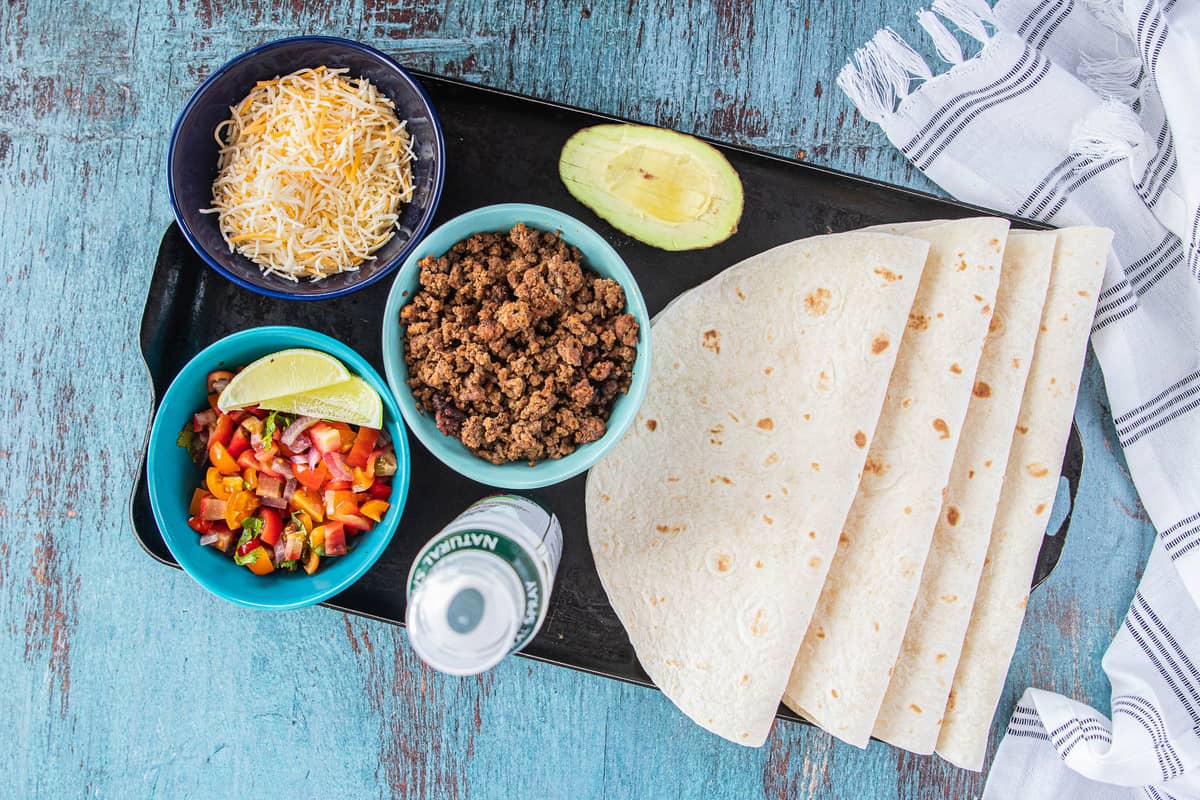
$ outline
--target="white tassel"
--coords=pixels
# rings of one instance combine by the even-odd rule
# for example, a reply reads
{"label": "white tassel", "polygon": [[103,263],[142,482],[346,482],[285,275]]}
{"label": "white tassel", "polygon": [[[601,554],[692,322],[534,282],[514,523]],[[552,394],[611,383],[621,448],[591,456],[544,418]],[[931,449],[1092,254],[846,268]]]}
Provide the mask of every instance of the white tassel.
{"label": "white tassel", "polygon": [[1132,103],[1141,97],[1144,83],[1141,57],[1136,56],[1107,59],[1095,59],[1082,55],[1079,68],[1079,77],[1103,98],[1116,100],[1126,103]]}
{"label": "white tassel", "polygon": [[991,9],[984,0],[934,0],[932,10],[954,23],[960,29],[977,40],[985,44],[990,40],[984,25],[984,21],[996,27],[996,19]]}
{"label": "white tassel", "polygon": [[1084,5],[1090,14],[1106,27],[1128,38],[1132,38],[1129,23],[1124,14],[1124,7],[1123,0],[1083,0]]}
{"label": "white tassel", "polygon": [[879,123],[894,113],[899,101],[907,97],[913,79],[931,79],[932,73],[922,58],[890,28],[883,28],[863,47],[856,50],[853,57],[840,72],[836,80],[837,84],[868,121]]}
{"label": "white tassel", "polygon": [[963,58],[962,50],[958,42],[935,13],[923,8],[917,14],[918,22],[931,38],[939,56],[945,61],[952,65],[962,64]]}
{"label": "white tassel", "polygon": [[1070,139],[1070,149],[1072,153],[1097,159],[1118,158],[1132,158],[1137,154],[1146,152],[1147,136],[1136,115],[1126,104],[1113,100],[1106,100],[1096,109],[1078,121],[1072,128]]}

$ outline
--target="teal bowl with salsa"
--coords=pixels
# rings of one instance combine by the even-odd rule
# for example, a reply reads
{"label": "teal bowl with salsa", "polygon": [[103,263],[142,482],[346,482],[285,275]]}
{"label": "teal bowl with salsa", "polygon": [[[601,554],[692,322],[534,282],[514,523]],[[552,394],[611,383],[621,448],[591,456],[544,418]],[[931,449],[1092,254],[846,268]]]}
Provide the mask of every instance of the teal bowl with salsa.
{"label": "teal bowl with salsa", "polygon": [[[387,548],[402,515],[409,487],[410,459],[405,428],[398,408],[383,380],[365,359],[341,342],[312,330],[287,326],[269,326],[245,330],[226,337],[206,347],[184,366],[164,395],[152,425],[147,456],[147,477],[152,510],[167,547],[181,567],[204,588],[221,598],[244,607],[272,610],[294,609],[319,603],[346,589],[366,573]],[[234,370],[270,353],[290,348],[310,348],[337,357],[351,373],[367,381],[383,399],[384,425],[394,445],[397,462],[388,509],[379,523],[354,539],[354,548],[344,556],[323,559],[315,574],[276,572],[261,577],[214,548],[200,545],[198,534],[187,525],[192,491],[203,482],[204,470],[193,462],[187,450],[176,443],[178,435],[197,410],[207,406],[206,375],[216,369]]]}

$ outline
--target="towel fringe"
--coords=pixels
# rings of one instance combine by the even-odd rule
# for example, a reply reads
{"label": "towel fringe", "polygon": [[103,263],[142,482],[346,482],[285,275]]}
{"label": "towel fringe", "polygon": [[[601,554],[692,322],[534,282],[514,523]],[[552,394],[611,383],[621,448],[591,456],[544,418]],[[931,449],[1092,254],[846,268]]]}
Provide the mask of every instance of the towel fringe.
{"label": "towel fringe", "polygon": [[1147,134],[1140,124],[1136,113],[1128,106],[1116,100],[1107,99],[1097,108],[1081,119],[1073,126],[1070,137],[1070,149],[1073,154],[1099,159],[1118,158],[1132,158],[1137,154],[1146,152]]}
{"label": "towel fringe", "polygon": [[1139,56],[1122,57],[1109,59],[1094,59],[1085,55],[1080,58],[1079,78],[1103,98],[1116,100],[1129,104],[1141,99],[1144,88],[1144,77],[1143,62]]}
{"label": "towel fringe", "polygon": [[879,123],[891,116],[899,104],[910,92],[913,79],[929,80],[933,74],[921,56],[890,28],[883,28],[862,47],[856,50],[852,58],[837,75],[836,83],[868,121]]}
{"label": "towel fringe", "polygon": [[990,7],[984,0],[933,0],[932,10],[955,24],[959,29],[985,45],[990,38],[984,25],[985,21],[996,29],[997,21]]}
{"label": "towel fringe", "polygon": [[918,22],[930,37],[940,57],[949,64],[954,65],[962,64],[963,58],[962,50],[958,42],[936,14],[926,9],[922,9],[917,12]]}

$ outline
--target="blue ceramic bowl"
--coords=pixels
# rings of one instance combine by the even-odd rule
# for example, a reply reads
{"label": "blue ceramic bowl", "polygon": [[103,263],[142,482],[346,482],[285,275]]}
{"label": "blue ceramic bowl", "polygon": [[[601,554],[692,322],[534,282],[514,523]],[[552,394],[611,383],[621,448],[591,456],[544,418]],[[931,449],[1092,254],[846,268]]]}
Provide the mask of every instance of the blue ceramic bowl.
{"label": "blue ceramic bowl", "polygon": [[[316,604],[342,591],[359,579],[385,551],[396,529],[406,501],[410,474],[410,462],[407,439],[397,408],[380,376],[364,359],[343,343],[311,330],[284,326],[265,326],[242,331],[219,340],[198,353],[175,378],[162,399],[151,430],[147,458],[148,484],[152,510],[167,547],[184,570],[211,593],[240,606],[281,611]],[[272,352],[293,347],[313,348],[337,357],[354,373],[368,382],[383,398],[385,426],[395,446],[398,468],[392,484],[391,505],[381,522],[369,531],[355,537],[353,550],[343,557],[323,559],[317,572],[310,576],[301,571],[257,576],[214,548],[199,546],[197,533],[186,525],[191,496],[203,479],[203,471],[192,462],[186,450],[175,443],[179,432],[199,409],[206,407],[206,373],[218,368],[234,369]]]}
{"label": "blue ceramic bowl", "polygon": [[[437,458],[464,476],[489,486],[516,489],[530,489],[558,483],[581,473],[598,461],[627,431],[645,397],[649,379],[651,351],[650,320],[640,290],[622,258],[597,232],[565,213],[537,205],[513,203],[482,207],[454,218],[428,235],[404,262],[391,288],[383,318],[383,353],[387,379],[404,419],[419,439]],[[419,288],[419,259],[444,254],[452,245],[476,233],[506,231],[521,221],[538,230],[559,232],[563,239],[581,251],[587,269],[621,284],[625,292],[628,312],[634,315],[640,326],[638,353],[629,391],[617,398],[607,424],[607,431],[600,440],[584,445],[562,459],[546,459],[531,466],[521,461],[496,466],[471,453],[458,439],[440,433],[432,417],[419,411],[407,383],[408,373],[403,351],[403,330],[399,320],[400,310]]]}
{"label": "blue ceramic bowl", "polygon": [[[314,300],[341,296],[380,280],[401,263],[431,224],[441,195],[445,171],[444,141],[440,123],[423,88],[406,70],[382,53],[350,40],[316,36],[290,38],[267,43],[240,55],[212,74],[191,96],[172,131],[168,153],[168,188],[174,215],[187,240],[209,265],[238,285],[259,293],[277,298]],[[212,186],[217,174],[218,147],[213,134],[218,124],[230,117],[230,107],[240,102],[259,80],[268,80],[307,67],[348,68],[350,76],[368,79],[395,104],[399,118],[407,121],[417,159],[413,165],[415,191],[411,202],[403,205],[398,229],[372,260],[355,270],[313,282],[292,282],[274,275],[265,276],[251,260],[230,251],[219,231],[216,214],[201,214],[199,210],[212,205]]]}

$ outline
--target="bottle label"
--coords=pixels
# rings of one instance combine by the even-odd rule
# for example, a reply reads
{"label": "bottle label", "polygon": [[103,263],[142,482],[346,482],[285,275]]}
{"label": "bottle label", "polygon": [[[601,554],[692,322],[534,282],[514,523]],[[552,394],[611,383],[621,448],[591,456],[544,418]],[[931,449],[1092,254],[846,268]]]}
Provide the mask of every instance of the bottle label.
{"label": "bottle label", "polygon": [[423,548],[411,572],[407,588],[407,595],[411,599],[415,591],[441,560],[452,553],[467,550],[478,550],[496,555],[510,565],[520,580],[525,593],[525,608],[510,653],[523,648],[536,632],[547,600],[547,589],[539,573],[538,565],[524,547],[502,534],[487,530],[461,530],[435,537]]}

